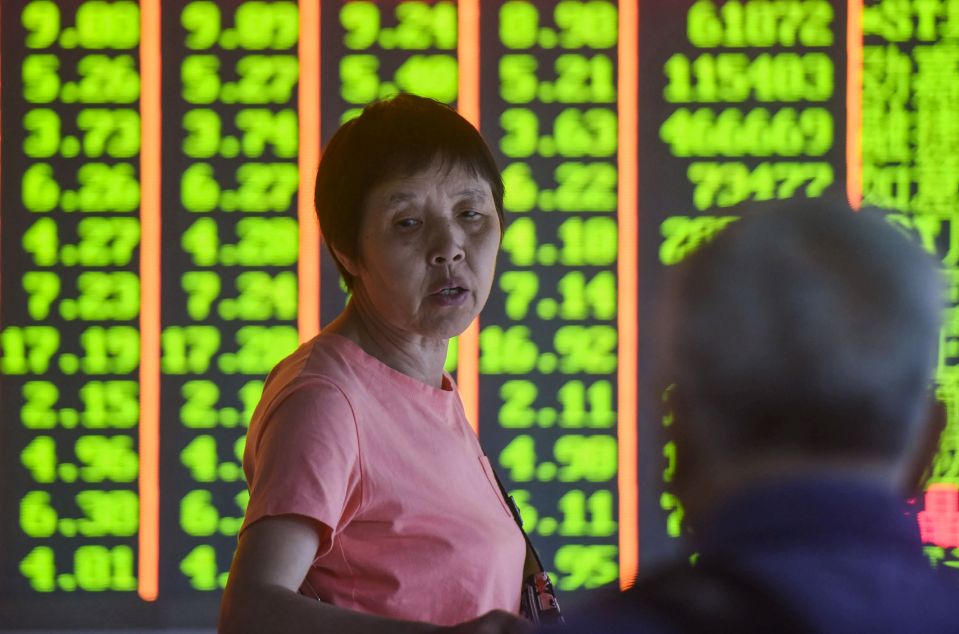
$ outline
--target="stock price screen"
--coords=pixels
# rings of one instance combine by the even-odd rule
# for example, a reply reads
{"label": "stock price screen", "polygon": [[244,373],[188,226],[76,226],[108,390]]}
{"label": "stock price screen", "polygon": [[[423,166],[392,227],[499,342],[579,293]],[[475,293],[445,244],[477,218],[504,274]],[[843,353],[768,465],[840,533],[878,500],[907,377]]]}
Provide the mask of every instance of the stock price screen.
{"label": "stock price screen", "polygon": [[953,93],[959,64],[959,2],[940,0],[408,0],[3,0],[0,20],[0,629],[213,627],[248,496],[241,467],[246,428],[270,368],[340,313],[348,297],[322,242],[312,209],[313,179],[322,148],[339,125],[371,102],[403,91],[429,96],[457,108],[487,138],[505,178],[507,221],[491,300],[477,321],[450,345],[447,367],[456,377],[469,419],[516,501],[566,607],[581,605],[598,589],[628,585],[638,570],[671,556],[684,529],[682,504],[671,489],[677,452],[660,434],[672,422],[655,391],[651,325],[662,273],[732,221],[737,204],[803,197],[885,206],[896,223],[940,257],[952,285],[936,380],[949,417],[929,487],[914,508],[932,566],[959,567],[959,233],[954,211],[959,205],[959,102]]}

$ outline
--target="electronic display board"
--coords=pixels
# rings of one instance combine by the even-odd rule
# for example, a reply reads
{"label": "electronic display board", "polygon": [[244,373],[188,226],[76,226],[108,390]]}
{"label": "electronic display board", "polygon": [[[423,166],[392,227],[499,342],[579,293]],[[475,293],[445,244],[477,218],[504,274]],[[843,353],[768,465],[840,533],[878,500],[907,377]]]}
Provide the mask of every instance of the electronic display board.
{"label": "electronic display board", "polygon": [[[658,433],[670,420],[659,407],[650,327],[662,272],[732,221],[735,204],[798,197],[844,199],[896,209],[893,220],[941,257],[959,304],[959,261],[953,210],[959,196],[959,160],[952,152],[959,113],[952,80],[959,69],[959,3],[942,1],[714,0],[4,0],[0,13],[0,540],[0,629],[213,627],[247,499],[241,459],[246,428],[270,367],[340,313],[347,298],[335,267],[322,247],[311,205],[319,152],[339,125],[371,101],[405,91],[429,96],[459,109],[486,137],[503,172],[508,219],[490,303],[474,325],[450,345],[447,367],[456,377],[468,415],[519,507],[567,608],[582,604],[599,588],[628,584],[638,570],[672,555],[683,529],[683,507],[670,489],[676,451]],[[952,305],[943,331],[937,387],[950,417],[928,491],[915,505],[931,563],[959,567],[959,314]]]}

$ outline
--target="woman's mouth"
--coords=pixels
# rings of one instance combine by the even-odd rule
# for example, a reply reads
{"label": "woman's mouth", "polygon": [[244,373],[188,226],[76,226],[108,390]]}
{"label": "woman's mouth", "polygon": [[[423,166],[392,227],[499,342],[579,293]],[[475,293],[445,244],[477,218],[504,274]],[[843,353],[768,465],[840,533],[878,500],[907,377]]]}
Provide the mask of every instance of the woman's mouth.
{"label": "woman's mouth", "polygon": [[445,287],[433,293],[429,296],[436,302],[444,306],[453,306],[458,305],[464,302],[468,295],[467,289],[457,286],[452,287]]}

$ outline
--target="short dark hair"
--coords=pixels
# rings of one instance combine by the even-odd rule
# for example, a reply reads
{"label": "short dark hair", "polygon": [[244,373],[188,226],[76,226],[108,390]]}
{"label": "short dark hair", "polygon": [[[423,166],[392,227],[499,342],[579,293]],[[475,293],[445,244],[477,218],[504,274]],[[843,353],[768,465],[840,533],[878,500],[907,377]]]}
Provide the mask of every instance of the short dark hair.
{"label": "short dark hair", "polygon": [[332,137],[322,156],[317,174],[314,200],[322,234],[348,287],[352,288],[352,278],[333,252],[333,248],[350,257],[355,256],[362,219],[362,211],[368,192],[380,182],[397,174],[413,174],[440,159],[448,168],[461,167],[489,182],[501,229],[505,226],[503,207],[504,189],[502,179],[488,146],[474,127],[453,109],[434,100],[409,94],[402,94],[367,106],[359,116],[343,124]]}
{"label": "short dark hair", "polygon": [[943,300],[942,277],[934,260],[915,243],[884,221],[878,209],[858,212],[819,201],[794,201],[772,210],[748,212],[674,270],[667,292],[663,360],[686,408],[704,413],[710,429],[692,429],[726,456],[786,450],[804,455],[869,457],[883,460],[900,458],[925,410],[930,379],[935,363]]}

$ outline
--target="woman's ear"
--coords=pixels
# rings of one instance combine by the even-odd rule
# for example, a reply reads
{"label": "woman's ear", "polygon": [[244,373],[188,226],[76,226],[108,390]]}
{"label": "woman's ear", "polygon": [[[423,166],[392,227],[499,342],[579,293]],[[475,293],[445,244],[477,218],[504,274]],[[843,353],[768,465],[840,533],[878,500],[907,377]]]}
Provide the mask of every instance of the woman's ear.
{"label": "woman's ear", "polygon": [[351,276],[357,277],[359,269],[358,262],[358,258],[348,256],[338,249],[330,245],[331,250],[335,257]]}

